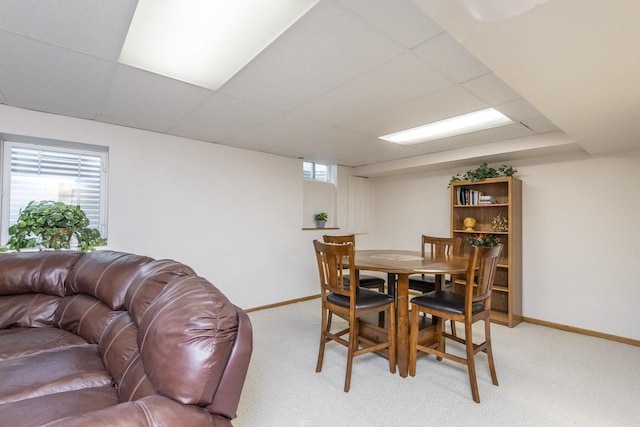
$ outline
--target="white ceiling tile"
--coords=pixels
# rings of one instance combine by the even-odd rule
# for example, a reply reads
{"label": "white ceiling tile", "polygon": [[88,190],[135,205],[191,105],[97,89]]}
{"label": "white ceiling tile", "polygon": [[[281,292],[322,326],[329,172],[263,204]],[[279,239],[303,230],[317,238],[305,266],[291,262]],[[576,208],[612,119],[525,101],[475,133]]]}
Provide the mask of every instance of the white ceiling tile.
{"label": "white ceiling tile", "polygon": [[3,62],[12,65],[0,67],[0,88],[9,103],[14,106],[83,118],[95,119],[105,97],[106,85],[114,71],[115,64],[95,57],[40,42],[10,33],[0,32],[0,50]]}
{"label": "white ceiling tile", "polygon": [[489,73],[482,76],[463,83],[463,87],[464,87],[476,96],[492,106],[502,104],[519,99],[520,95],[516,92],[493,73]]}
{"label": "white ceiling tile", "polygon": [[250,148],[260,150],[292,141],[296,141],[307,138],[308,136],[326,129],[327,125],[315,121],[285,113],[257,126],[235,138],[246,148]]}
{"label": "white ceiling tile", "polygon": [[271,148],[270,151],[278,154],[296,157],[303,157],[309,160],[320,162],[335,162],[336,158],[328,151],[323,154],[323,150],[330,146],[333,147],[360,141],[367,137],[363,135],[352,131],[334,127],[324,131],[318,132],[301,139],[281,144]]}
{"label": "white ceiling tile", "polygon": [[293,110],[297,114],[335,125],[351,122],[361,118],[451,86],[453,83],[431,68],[410,51],[399,56],[369,72]]}
{"label": "white ceiling tile", "polygon": [[522,121],[542,116],[542,114],[526,100],[522,98],[516,100],[508,102],[507,103],[495,106],[496,109],[513,120],[516,121]]}
{"label": "white ceiling tile", "polygon": [[456,86],[418,99],[404,104],[372,115],[356,121],[344,124],[342,127],[362,133],[372,137],[376,137],[425,124],[478,110],[488,106],[460,87]]}
{"label": "white ceiling tile", "polygon": [[413,49],[414,52],[425,60],[431,65],[442,72],[456,82],[461,83],[487,73],[491,71],[470,53],[461,45],[446,33],[442,33]]}
{"label": "white ceiling tile", "polygon": [[220,88],[219,92],[281,110],[287,110],[298,104],[309,100],[387,61],[402,52],[403,48],[333,3],[321,1],[235,76]]}
{"label": "white ceiling tile", "polygon": [[309,161],[336,163],[347,166],[360,166],[378,161],[409,157],[417,153],[410,147],[395,144],[375,138],[370,138],[349,130],[338,128],[332,128],[295,142],[290,143],[271,148],[269,151],[288,156],[297,157],[303,157]]}
{"label": "white ceiling tile", "polygon": [[169,131],[170,134],[213,142],[223,142],[227,139],[236,137],[248,129],[256,126],[280,114],[280,112],[265,107],[229,97],[221,94],[214,94],[200,107],[183,118]]}
{"label": "white ceiling tile", "polygon": [[375,138],[368,138],[368,139],[340,147],[336,155],[338,164],[344,164],[348,163],[353,166],[361,166],[386,161],[401,159],[411,157],[419,154],[413,147],[400,145],[392,143]]}
{"label": "white ceiling tile", "polygon": [[135,68],[124,65],[118,65],[103,109],[98,119],[107,122],[131,127],[162,132],[166,132],[174,126],[179,119],[203,103],[207,97],[213,93],[209,90]]}
{"label": "white ceiling tile", "polygon": [[537,133],[543,133],[560,130],[559,128],[547,118],[542,116],[534,118],[521,121],[532,130]]}
{"label": "white ceiling tile", "polygon": [[117,60],[137,4],[137,0],[94,0],[72,1],[50,0],[2,0],[0,16],[0,28],[38,40],[87,53],[111,60]]}
{"label": "white ceiling tile", "polygon": [[414,2],[410,0],[339,0],[346,6],[354,11],[364,19],[406,47],[410,49],[444,31],[440,27],[418,8]]}

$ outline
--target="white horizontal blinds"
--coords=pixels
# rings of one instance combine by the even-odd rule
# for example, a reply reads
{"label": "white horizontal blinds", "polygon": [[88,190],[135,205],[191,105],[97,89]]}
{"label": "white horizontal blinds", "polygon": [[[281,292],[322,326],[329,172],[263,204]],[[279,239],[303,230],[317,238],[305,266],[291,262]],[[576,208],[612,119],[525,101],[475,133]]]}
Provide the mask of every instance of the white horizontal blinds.
{"label": "white horizontal blinds", "polygon": [[306,179],[319,181],[326,182],[333,182],[331,174],[332,170],[332,165],[321,164],[312,162],[306,162],[306,160],[303,164],[303,177]]}
{"label": "white horizontal blinds", "polygon": [[303,177],[306,179],[313,179],[314,173],[313,168],[314,170],[314,164],[311,162],[303,162]]}
{"label": "white horizontal blinds", "polygon": [[331,181],[329,180],[328,171],[328,166],[323,164],[320,164],[316,163],[315,166],[315,179],[319,181],[327,182]]}
{"label": "white horizontal blinds", "polygon": [[100,228],[101,222],[101,203],[103,155],[87,153],[76,150],[49,148],[30,148],[23,145],[12,145],[10,153],[11,159],[10,197],[9,210],[9,225],[14,224],[17,220],[20,211],[30,200],[49,200],[60,201],[70,204],[80,205],[87,215],[93,228]]}

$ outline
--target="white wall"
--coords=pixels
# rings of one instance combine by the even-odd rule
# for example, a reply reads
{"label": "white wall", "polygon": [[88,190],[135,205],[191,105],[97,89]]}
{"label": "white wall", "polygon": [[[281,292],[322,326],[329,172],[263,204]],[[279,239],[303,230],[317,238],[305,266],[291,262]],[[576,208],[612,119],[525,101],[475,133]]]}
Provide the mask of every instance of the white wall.
{"label": "white wall", "polygon": [[[0,105],[0,132],[110,146],[109,217],[109,248],[182,261],[215,284],[234,302],[245,309],[318,294],[317,272],[311,241],[322,236],[323,231],[302,231],[303,186],[300,161],[111,125],[24,110]],[[575,155],[511,163],[523,181],[523,303],[525,316],[640,340],[640,311],[635,307],[640,299],[640,276],[635,273],[635,248],[640,239],[640,201],[636,173],[640,164],[640,151],[600,157]],[[394,248],[419,249],[420,234],[449,235],[449,178],[462,169],[371,179],[371,233],[358,235],[358,248]],[[348,232],[346,200],[348,168],[339,168],[337,233]]]}
{"label": "white wall", "polygon": [[30,111],[0,105],[0,132],[109,146],[109,218],[108,248],[146,255],[156,258],[172,258],[188,264],[218,287],[236,304],[245,309],[310,295],[318,293],[317,272],[311,241],[322,233],[302,231],[302,161],[111,125]]}
{"label": "white wall", "polygon": [[[637,307],[640,296],[640,278],[635,250],[640,240],[640,197],[637,175],[640,165],[640,151],[607,156],[591,157],[582,154],[509,163],[519,170],[517,175],[523,182],[523,314],[528,317],[640,340],[640,311]],[[365,243],[371,247],[389,247],[419,250],[420,234],[449,235],[449,178],[456,173],[464,172],[472,167],[425,174],[417,174],[378,178],[374,180],[373,231]]]}

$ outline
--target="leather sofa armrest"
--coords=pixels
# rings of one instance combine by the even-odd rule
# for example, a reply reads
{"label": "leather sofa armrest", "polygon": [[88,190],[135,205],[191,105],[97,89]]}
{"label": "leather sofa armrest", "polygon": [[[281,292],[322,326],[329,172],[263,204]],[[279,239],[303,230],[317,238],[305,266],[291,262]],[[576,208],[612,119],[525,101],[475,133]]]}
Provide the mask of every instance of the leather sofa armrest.
{"label": "leather sofa armrest", "polygon": [[219,414],[228,418],[232,419],[236,418],[236,413],[246,377],[253,348],[253,335],[251,322],[247,314],[240,308],[236,306],[236,310],[238,314],[238,327],[236,339],[219,385],[212,402],[206,408],[213,414]]}
{"label": "leather sofa armrest", "polygon": [[204,427],[228,427],[232,426],[227,418],[210,414],[206,409],[195,405],[185,405],[164,396],[154,395],[137,400],[123,403],[79,416],[66,418],[45,424],[45,427],[108,427],[118,425],[125,425],[129,427],[154,427],[177,426]]}

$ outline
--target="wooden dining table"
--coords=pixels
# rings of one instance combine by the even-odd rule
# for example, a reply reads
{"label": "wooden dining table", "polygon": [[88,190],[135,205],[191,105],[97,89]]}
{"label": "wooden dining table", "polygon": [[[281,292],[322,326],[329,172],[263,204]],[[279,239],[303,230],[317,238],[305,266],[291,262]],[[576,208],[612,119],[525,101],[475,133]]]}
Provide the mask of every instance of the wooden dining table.
{"label": "wooden dining table", "polygon": [[388,273],[388,292],[396,297],[397,323],[397,361],[399,373],[403,377],[408,376],[409,353],[409,274],[432,274],[436,276],[436,288],[442,288],[445,278],[445,274],[463,274],[467,272],[468,257],[458,255],[436,256],[427,255],[423,257],[421,252],[415,251],[393,250],[356,250],[355,257],[355,268],[359,271],[363,270],[383,272]]}

